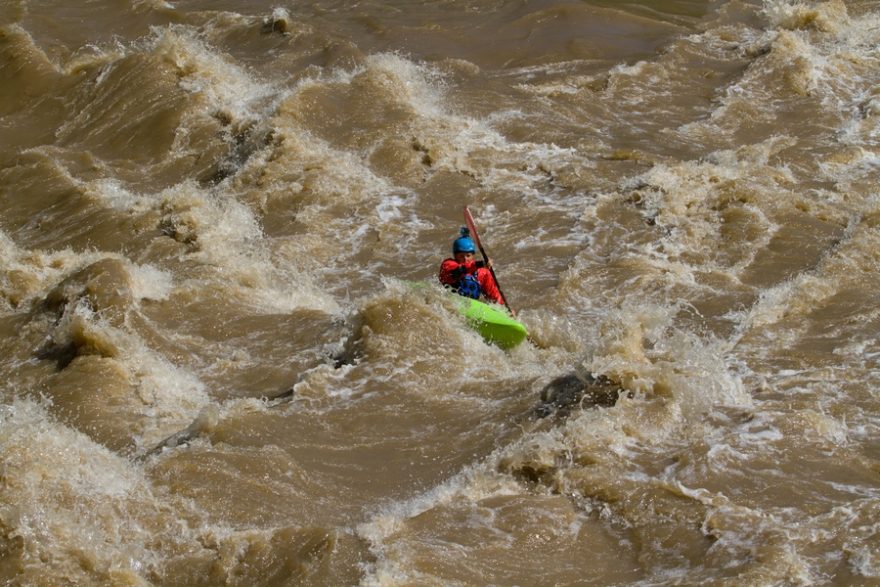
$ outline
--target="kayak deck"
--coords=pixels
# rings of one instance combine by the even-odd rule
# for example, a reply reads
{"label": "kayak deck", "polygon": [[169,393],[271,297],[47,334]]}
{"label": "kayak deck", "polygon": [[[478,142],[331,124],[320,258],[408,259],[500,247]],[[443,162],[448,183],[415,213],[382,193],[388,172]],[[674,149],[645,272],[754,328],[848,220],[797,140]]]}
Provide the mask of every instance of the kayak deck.
{"label": "kayak deck", "polygon": [[[493,344],[505,350],[512,348],[520,344],[528,337],[528,333],[524,325],[512,317],[504,307],[483,302],[462,296],[450,290],[446,290],[448,296],[456,301],[456,308],[468,325],[479,333],[487,343]],[[425,282],[405,282],[415,290],[422,290],[429,286]]]}
{"label": "kayak deck", "polygon": [[458,296],[461,300],[459,312],[463,315],[471,327],[475,329],[486,341],[504,349],[512,348],[523,342],[527,338],[528,333],[524,325],[512,317],[501,307],[490,305],[474,299]]}

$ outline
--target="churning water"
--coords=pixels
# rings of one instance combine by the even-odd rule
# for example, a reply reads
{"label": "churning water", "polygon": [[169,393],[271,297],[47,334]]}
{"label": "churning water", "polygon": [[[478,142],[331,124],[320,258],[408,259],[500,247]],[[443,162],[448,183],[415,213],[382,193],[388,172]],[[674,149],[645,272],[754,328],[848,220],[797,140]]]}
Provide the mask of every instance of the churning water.
{"label": "churning water", "polygon": [[[472,0],[412,1],[5,0],[0,9],[0,583],[12,585],[865,585],[880,581],[880,1],[708,0]],[[408,281],[432,283],[461,223],[464,204],[472,209],[504,290],[532,339],[509,353],[486,344],[462,322],[439,285],[413,289]]]}

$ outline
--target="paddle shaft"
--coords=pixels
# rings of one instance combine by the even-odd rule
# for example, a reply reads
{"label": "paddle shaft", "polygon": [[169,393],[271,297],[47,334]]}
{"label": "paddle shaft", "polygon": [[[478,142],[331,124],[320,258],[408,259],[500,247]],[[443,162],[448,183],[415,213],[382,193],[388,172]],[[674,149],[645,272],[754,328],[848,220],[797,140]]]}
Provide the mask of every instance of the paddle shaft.
{"label": "paddle shaft", "polygon": [[464,216],[469,230],[475,241],[483,259],[488,268],[498,290],[504,302],[505,307],[513,314],[513,311],[507,302],[507,299],[502,290],[499,282],[493,268],[489,262],[489,258],[483,247],[474,223],[473,217],[466,205],[464,208]]}

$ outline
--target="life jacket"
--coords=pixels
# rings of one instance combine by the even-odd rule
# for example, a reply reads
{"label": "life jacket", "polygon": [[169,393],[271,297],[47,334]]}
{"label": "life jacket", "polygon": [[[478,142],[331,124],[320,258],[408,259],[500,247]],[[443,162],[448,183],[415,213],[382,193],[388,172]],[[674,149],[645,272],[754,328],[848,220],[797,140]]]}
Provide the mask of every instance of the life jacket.
{"label": "life jacket", "polygon": [[457,287],[458,293],[463,296],[475,299],[479,299],[481,294],[480,284],[474,274],[465,274],[459,281]]}
{"label": "life jacket", "polygon": [[463,296],[475,299],[484,296],[491,301],[501,304],[505,303],[492,279],[489,271],[483,267],[482,263],[476,262],[465,265],[461,264],[450,258],[443,260],[438,277],[440,282]]}

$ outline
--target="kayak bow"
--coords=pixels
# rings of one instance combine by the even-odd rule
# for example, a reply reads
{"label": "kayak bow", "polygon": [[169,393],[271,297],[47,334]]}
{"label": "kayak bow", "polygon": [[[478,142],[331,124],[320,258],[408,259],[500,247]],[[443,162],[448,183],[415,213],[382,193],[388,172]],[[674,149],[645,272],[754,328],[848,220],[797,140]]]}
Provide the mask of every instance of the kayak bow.
{"label": "kayak bow", "polygon": [[469,325],[477,331],[486,341],[504,349],[509,349],[515,347],[526,339],[528,334],[524,325],[512,317],[501,307],[484,303],[481,301],[452,294],[460,298],[459,311],[465,318]]}
{"label": "kayak bow", "polygon": [[[475,299],[468,298],[450,290],[446,290],[446,294],[455,302],[456,309],[470,327],[478,332],[487,343],[493,344],[505,350],[512,348],[523,342],[528,336],[528,332],[523,324],[512,317],[504,307],[494,304],[488,304]],[[406,281],[405,283],[415,291],[425,291],[428,286],[425,282]]]}

